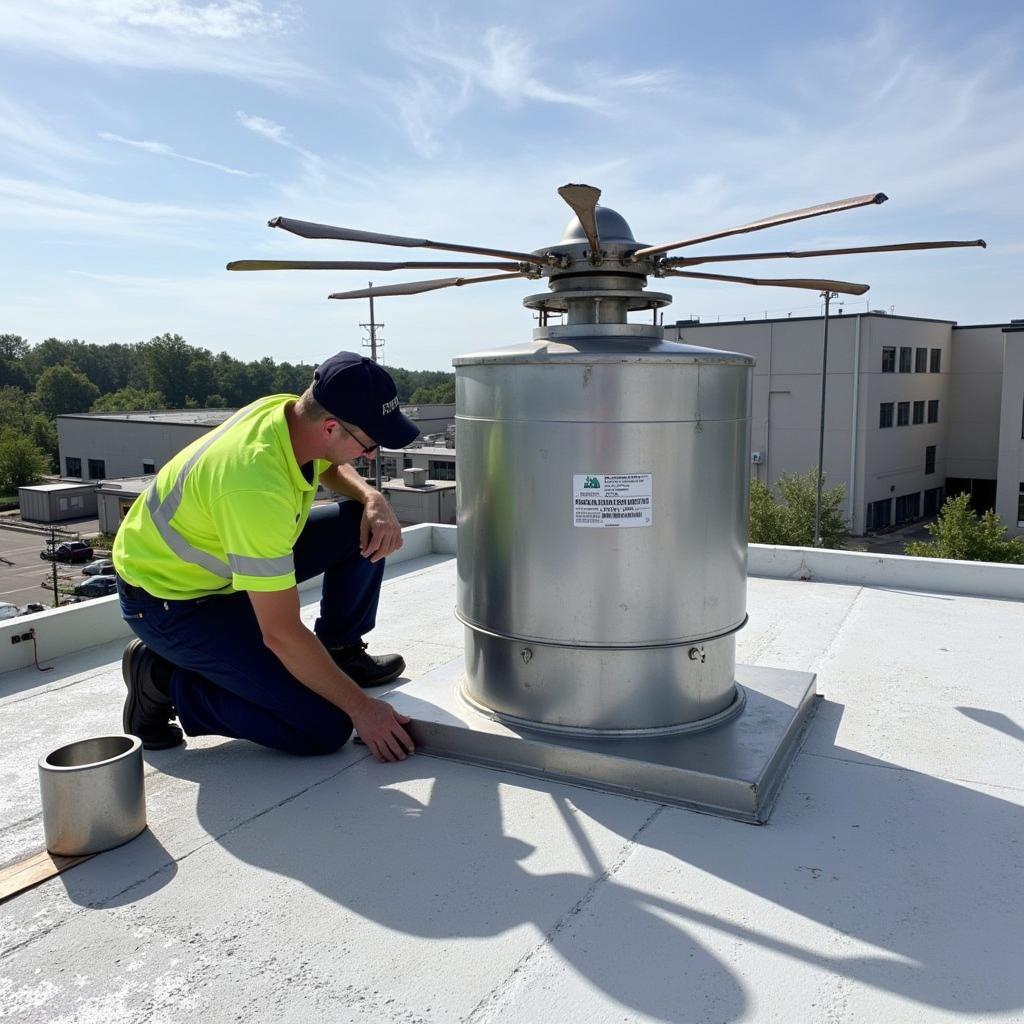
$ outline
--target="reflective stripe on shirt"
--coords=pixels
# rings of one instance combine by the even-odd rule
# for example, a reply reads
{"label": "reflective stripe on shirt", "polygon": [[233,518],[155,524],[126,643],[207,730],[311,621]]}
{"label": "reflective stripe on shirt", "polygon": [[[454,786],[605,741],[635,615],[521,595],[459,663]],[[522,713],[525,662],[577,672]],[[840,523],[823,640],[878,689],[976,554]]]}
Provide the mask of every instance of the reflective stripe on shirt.
{"label": "reflective stripe on shirt", "polygon": [[[204,441],[182,467],[172,486],[162,502],[159,497],[155,479],[148,489],[147,504],[153,522],[161,537],[176,555],[184,561],[198,565],[217,576],[229,580],[232,576],[232,570],[229,564],[189,543],[174,527],[171,520],[181,505],[186,477],[202,455],[211,445],[247,414],[248,408],[243,408],[210,433]],[[253,573],[249,575],[265,575],[260,573]]]}

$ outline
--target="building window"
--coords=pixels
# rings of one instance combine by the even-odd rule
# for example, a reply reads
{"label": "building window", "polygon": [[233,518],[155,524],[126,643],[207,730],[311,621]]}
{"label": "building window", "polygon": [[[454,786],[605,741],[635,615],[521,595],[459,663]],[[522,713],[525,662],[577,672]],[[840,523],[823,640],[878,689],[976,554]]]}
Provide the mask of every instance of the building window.
{"label": "building window", "polygon": [[93,480],[98,479],[103,479],[105,476],[105,460],[88,459],[88,469],[89,479]]}
{"label": "building window", "polygon": [[382,480],[395,478],[397,475],[397,461],[396,457],[383,457],[381,460],[381,474]]}
{"label": "building window", "polygon": [[891,524],[891,515],[892,501],[888,498],[873,502],[867,504],[866,529],[868,530],[885,528]]}
{"label": "building window", "polygon": [[935,516],[943,505],[944,488],[940,486],[938,487],[929,489],[924,492],[924,517]]}
{"label": "building window", "polygon": [[897,408],[897,426],[903,426],[908,425],[910,421],[910,402],[899,402]]}
{"label": "building window", "polygon": [[895,522],[897,526],[907,521],[919,518],[920,514],[920,491],[900,496],[895,499]]}
{"label": "building window", "polygon": [[882,349],[882,372],[890,373],[895,371],[896,348],[893,346],[884,346]]}
{"label": "building window", "polygon": [[879,428],[887,428],[893,426],[893,402],[880,403],[880,413]]}
{"label": "building window", "polygon": [[913,401],[913,417],[912,422],[916,425],[924,423],[925,413],[925,403],[923,400]]}
{"label": "building window", "polygon": [[927,419],[928,423],[937,423],[939,419],[939,400],[928,400],[928,410]]}
{"label": "building window", "polygon": [[899,370],[900,373],[907,373],[911,372],[912,355],[913,349],[910,347],[900,347]]}
{"label": "building window", "polygon": [[926,447],[925,475],[934,474],[935,470],[936,454],[936,445],[931,445]]}
{"label": "building window", "polygon": [[81,478],[82,474],[82,464],[80,458],[66,457],[65,462],[66,476],[71,477]]}
{"label": "building window", "polygon": [[413,468],[413,461],[412,457],[408,455],[403,455],[403,469]]}
{"label": "building window", "polygon": [[941,349],[933,348],[930,352],[930,372],[935,373],[941,372],[941,357],[942,353]]}
{"label": "building window", "polygon": [[922,373],[927,372],[928,364],[928,349],[923,347],[916,348],[915,359],[915,372]]}
{"label": "building window", "polygon": [[1017,515],[1017,523],[1018,527],[1024,526],[1024,481],[1019,484],[1018,506]]}
{"label": "building window", "polygon": [[439,480],[452,481],[456,479],[455,472],[455,463],[452,461],[440,460],[429,460],[428,465],[428,475],[430,479]]}
{"label": "building window", "polygon": [[152,460],[143,460],[142,467],[142,471],[143,475],[155,474],[155,462]]}

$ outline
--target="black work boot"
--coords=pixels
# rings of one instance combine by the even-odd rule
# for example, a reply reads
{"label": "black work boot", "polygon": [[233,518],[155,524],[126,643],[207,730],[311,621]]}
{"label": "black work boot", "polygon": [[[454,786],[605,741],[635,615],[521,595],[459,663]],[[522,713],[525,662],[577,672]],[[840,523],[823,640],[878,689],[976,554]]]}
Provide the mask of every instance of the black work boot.
{"label": "black work boot", "polygon": [[122,660],[122,673],[127,689],[122,718],[124,732],[139,737],[145,750],[161,750],[177,746],[183,742],[182,729],[170,723],[176,713],[170,699],[169,687],[171,664],[150,649],[137,637],[126,646]]}
{"label": "black work boot", "polygon": [[380,656],[372,656],[367,653],[367,644],[362,642],[337,648],[327,648],[339,668],[363,689],[380,686],[390,682],[399,677],[405,669],[405,661],[401,655],[395,654]]}

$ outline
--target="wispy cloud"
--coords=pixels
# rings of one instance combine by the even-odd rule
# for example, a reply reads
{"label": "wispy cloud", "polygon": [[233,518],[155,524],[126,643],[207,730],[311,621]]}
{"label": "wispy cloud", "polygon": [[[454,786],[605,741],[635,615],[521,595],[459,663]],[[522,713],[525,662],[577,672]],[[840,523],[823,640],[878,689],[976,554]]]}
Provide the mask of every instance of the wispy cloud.
{"label": "wispy cloud", "polygon": [[91,63],[154,69],[169,69],[212,74],[259,81],[263,85],[284,86],[313,81],[319,77],[308,66],[282,52],[281,38],[290,26],[292,7],[284,5],[271,6],[259,0],[219,0],[215,2],[186,3],[181,0],[6,0],[0,7],[0,49],[43,52]]}
{"label": "wispy cloud", "polygon": [[96,236],[103,241],[111,237],[172,241],[181,244],[201,246],[221,243],[209,241],[208,234],[198,229],[212,223],[245,225],[253,219],[251,212],[211,207],[198,207],[167,203],[132,201],[66,187],[13,178],[0,178],[0,220],[9,231],[25,230],[37,234],[75,233]]}
{"label": "wispy cloud", "polygon": [[598,116],[613,116],[629,93],[663,90],[674,76],[666,69],[622,74],[603,69],[599,72],[570,60],[563,60],[546,70],[533,41],[525,32],[507,25],[494,25],[478,33],[457,30],[435,18],[431,25],[416,24],[387,41],[404,68],[403,74],[388,76],[368,73],[361,78],[366,87],[396,112],[413,148],[425,157],[439,156],[445,145],[445,128],[473,105],[495,99],[505,110],[515,110],[531,103],[564,107]]}
{"label": "wispy cloud", "polygon": [[93,158],[87,149],[70,139],[66,133],[57,130],[33,110],[0,93],[0,139],[4,140],[7,156],[13,156],[35,168],[52,173],[62,171],[67,160],[88,160]]}
{"label": "wispy cloud", "polygon": [[240,110],[235,113],[238,120],[247,130],[277,145],[295,152],[301,157],[302,174],[304,187],[318,188],[324,184],[328,175],[328,167],[326,161],[317,154],[293,142],[284,126],[257,115],[252,115]]}
{"label": "wispy cloud", "polygon": [[215,162],[180,153],[168,144],[152,140],[132,140],[110,132],[105,131],[97,133],[102,140],[141,150],[150,154],[167,157],[214,169],[233,176],[256,177],[254,173],[234,168]]}

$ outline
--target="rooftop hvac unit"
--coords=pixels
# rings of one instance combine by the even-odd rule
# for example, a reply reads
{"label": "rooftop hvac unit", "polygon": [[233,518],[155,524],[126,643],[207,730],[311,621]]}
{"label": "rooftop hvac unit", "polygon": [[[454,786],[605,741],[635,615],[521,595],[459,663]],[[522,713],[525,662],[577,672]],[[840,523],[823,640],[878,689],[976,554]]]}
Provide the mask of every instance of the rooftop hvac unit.
{"label": "rooftop hvac unit", "polygon": [[424,487],[427,482],[427,476],[428,472],[426,468],[405,468],[402,472],[405,485],[411,487]]}
{"label": "rooftop hvac unit", "polygon": [[[749,465],[760,456],[749,448],[753,359],[746,355],[666,342],[657,315],[672,297],[645,289],[649,276],[712,280],[860,295],[868,286],[826,279],[740,277],[689,269],[722,262],[985,244],[981,242],[908,243],[852,249],[665,257],[673,249],[885,201],[880,192],[793,211],[730,229],[652,246],[637,242],[622,215],[598,204],[599,189],[569,184],[558,192],[575,213],[559,242],[528,252],[432,241],[277,218],[270,224],[309,238],[330,238],[458,252],[485,262],[391,263],[241,261],[230,269],[490,269],[484,276],[445,278],[335,293],[337,299],[410,294],[497,280],[547,278],[547,289],[523,299],[541,321],[529,343],[456,358],[458,449],[457,614],[465,629],[465,657],[396,691],[394,705],[414,718],[413,735],[419,750],[628,793],[750,821],[765,821],[816,700],[812,674],[735,664],[735,637],[745,624]],[[648,315],[649,323],[628,322],[630,313]]]}

